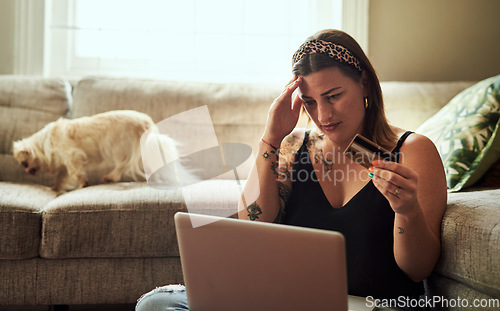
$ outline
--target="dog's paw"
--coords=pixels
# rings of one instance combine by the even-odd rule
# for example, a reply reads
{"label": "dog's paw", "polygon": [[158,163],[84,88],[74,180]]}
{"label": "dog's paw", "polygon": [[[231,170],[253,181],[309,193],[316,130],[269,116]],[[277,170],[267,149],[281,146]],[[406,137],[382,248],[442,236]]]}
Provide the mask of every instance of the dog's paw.
{"label": "dog's paw", "polygon": [[61,186],[62,185],[53,185],[55,186],[51,187],[51,190],[57,193],[57,194],[61,194],[65,192]]}
{"label": "dog's paw", "polygon": [[113,175],[112,174],[108,174],[102,177],[102,181],[105,183],[110,183],[115,182],[117,181]]}
{"label": "dog's paw", "polygon": [[77,180],[78,186],[77,188],[82,188],[88,186],[88,179],[84,176],[78,176]]}

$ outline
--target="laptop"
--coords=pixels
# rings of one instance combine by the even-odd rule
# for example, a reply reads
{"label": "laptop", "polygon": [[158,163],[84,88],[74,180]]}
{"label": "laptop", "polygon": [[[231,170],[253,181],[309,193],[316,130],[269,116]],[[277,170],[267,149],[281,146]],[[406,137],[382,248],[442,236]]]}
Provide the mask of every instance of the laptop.
{"label": "laptop", "polygon": [[[242,220],[179,212],[174,216],[188,303],[191,311],[208,311],[285,310],[289,311],[320,310],[344,311],[348,309],[346,266],[344,237],[338,232]],[[207,223],[206,225],[193,227],[193,223]]]}

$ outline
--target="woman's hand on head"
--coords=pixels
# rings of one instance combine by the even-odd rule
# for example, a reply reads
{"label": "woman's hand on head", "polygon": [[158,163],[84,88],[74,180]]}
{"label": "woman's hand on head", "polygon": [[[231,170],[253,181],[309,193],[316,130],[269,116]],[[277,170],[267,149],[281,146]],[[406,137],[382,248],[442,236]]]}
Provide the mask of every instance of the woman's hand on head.
{"label": "woman's hand on head", "polygon": [[270,108],[267,121],[264,135],[264,139],[272,144],[279,145],[284,138],[294,129],[298,121],[300,114],[300,109],[302,105],[302,101],[298,95],[292,96],[294,92],[302,82],[302,78],[295,76],[287,85],[281,94],[273,102]]}

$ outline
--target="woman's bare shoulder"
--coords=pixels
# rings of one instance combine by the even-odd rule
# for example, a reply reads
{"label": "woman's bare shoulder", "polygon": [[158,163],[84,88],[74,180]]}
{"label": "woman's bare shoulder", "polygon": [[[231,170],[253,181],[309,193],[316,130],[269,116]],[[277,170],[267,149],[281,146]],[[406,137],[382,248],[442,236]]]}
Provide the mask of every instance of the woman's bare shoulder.
{"label": "woman's bare shoulder", "polygon": [[414,157],[431,156],[439,156],[437,149],[432,141],[427,137],[421,134],[413,133],[407,137],[401,148],[401,152],[406,152],[410,155],[411,153]]}
{"label": "woman's bare shoulder", "polygon": [[[414,151],[414,153],[419,154],[419,150],[425,152],[430,150],[428,149],[432,149],[432,151],[435,151],[435,145],[430,139],[425,136],[412,131],[411,135],[406,138],[401,148],[401,151],[406,150],[410,151]],[[398,127],[392,126],[393,131],[397,137],[400,137],[408,131]]]}
{"label": "woman's bare shoulder", "polygon": [[[432,141],[427,137],[421,134],[414,132],[412,132],[405,140],[402,145],[399,152],[403,163],[413,166],[416,168],[423,166],[424,167],[438,167],[442,165],[440,157],[436,147]],[[397,137],[401,137],[407,130],[394,126],[390,126]],[[396,142],[394,142],[394,147],[396,146]]]}

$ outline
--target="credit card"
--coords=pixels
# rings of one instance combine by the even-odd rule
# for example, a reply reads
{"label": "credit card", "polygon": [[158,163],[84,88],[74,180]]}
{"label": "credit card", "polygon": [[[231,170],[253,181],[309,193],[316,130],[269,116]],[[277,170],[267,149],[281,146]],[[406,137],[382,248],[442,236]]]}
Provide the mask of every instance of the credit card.
{"label": "credit card", "polygon": [[385,160],[394,162],[398,162],[396,156],[389,151],[385,149],[364,137],[358,134],[357,134],[351,142],[344,152],[345,156],[351,159],[356,163],[368,168],[372,165],[373,160]]}

